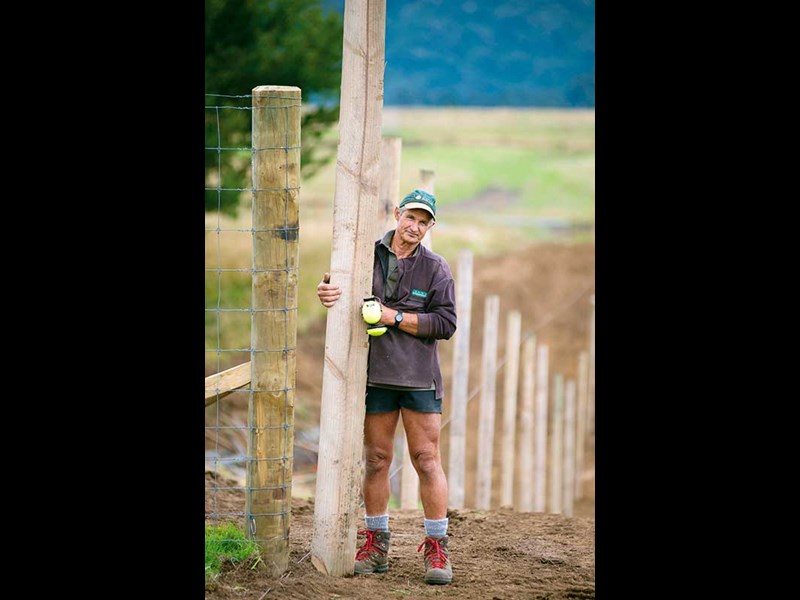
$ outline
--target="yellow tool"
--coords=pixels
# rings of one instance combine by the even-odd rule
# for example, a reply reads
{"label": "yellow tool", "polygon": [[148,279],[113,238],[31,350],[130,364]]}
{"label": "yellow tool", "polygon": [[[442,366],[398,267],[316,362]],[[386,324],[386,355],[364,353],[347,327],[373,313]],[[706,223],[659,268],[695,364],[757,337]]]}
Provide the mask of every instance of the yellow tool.
{"label": "yellow tool", "polygon": [[379,299],[373,296],[364,299],[361,309],[362,317],[367,324],[372,326],[367,328],[368,335],[375,336],[383,335],[387,330],[387,326],[380,325],[376,325],[380,321],[382,313],[381,305]]}

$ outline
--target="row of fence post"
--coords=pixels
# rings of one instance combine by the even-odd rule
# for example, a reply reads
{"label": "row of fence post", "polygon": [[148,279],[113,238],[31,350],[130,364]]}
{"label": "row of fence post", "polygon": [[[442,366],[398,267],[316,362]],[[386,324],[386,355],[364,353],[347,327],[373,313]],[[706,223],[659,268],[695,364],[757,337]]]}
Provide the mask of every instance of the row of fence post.
{"label": "row of fence post", "polygon": [[[453,339],[452,384],[450,388],[450,417],[441,427],[450,426],[448,466],[449,506],[455,508],[472,507],[487,510],[492,507],[493,491],[499,488],[497,503],[520,511],[551,512],[572,516],[575,502],[583,497],[582,485],[586,454],[593,448],[594,419],[593,376],[594,295],[590,298],[588,350],[580,351],[577,357],[577,379],[566,379],[561,372],[549,373],[550,351],[548,344],[538,343],[536,333],[529,331],[522,337],[522,314],[514,309],[507,314],[504,358],[500,365],[497,357],[500,303],[498,294],[485,297],[484,310],[480,388],[468,395],[471,307],[472,253],[463,250],[459,255],[456,289],[459,312],[459,328]],[[471,503],[467,502],[465,490],[467,446],[467,404],[474,396],[479,391],[479,412],[476,438],[469,438],[476,444],[475,493]],[[403,445],[399,504],[401,509],[418,508],[418,478],[407,457],[407,445]],[[496,428],[496,383],[501,367],[504,371],[502,426]],[[494,446],[500,446],[501,456],[499,473],[494,467]],[[502,433],[498,445],[494,441],[497,428]],[[520,367],[522,372],[521,391],[519,383]]]}

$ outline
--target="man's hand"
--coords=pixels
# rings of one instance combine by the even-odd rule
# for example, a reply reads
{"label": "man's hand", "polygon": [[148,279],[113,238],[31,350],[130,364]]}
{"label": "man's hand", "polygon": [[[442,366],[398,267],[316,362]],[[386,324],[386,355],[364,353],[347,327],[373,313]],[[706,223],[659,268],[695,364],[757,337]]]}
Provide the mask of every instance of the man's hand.
{"label": "man's hand", "polygon": [[317,287],[317,294],[323,306],[329,308],[334,305],[341,295],[341,291],[339,287],[333,284],[330,284],[330,274],[325,272],[323,278]]}

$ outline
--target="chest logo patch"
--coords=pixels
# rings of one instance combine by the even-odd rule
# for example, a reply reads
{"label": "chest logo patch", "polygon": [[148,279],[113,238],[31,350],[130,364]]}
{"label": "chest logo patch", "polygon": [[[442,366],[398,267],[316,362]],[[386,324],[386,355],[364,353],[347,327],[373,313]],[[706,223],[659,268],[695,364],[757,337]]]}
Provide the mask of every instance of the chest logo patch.
{"label": "chest logo patch", "polygon": [[416,289],[412,289],[411,294],[412,296],[423,299],[427,297],[428,293],[427,291],[424,291]]}

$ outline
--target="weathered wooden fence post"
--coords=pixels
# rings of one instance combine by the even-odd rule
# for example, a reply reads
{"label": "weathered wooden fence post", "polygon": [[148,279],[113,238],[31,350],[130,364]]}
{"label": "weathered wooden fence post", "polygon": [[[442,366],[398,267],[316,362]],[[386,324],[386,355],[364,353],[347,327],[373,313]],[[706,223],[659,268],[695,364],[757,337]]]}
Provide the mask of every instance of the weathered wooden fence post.
{"label": "weathered wooden fence post", "polygon": [[519,474],[520,488],[516,510],[523,512],[531,512],[533,508],[533,486],[534,472],[533,468],[534,450],[533,430],[534,426],[534,372],[536,337],[533,333],[524,341],[523,356],[523,380],[519,453]]}
{"label": "weathered wooden fence post", "polygon": [[553,378],[553,397],[550,427],[549,481],[550,486],[549,513],[561,513],[563,508],[562,489],[563,445],[563,415],[564,393],[564,379],[562,373],[554,373]]}
{"label": "weathered wooden fence post", "polygon": [[251,361],[251,392],[249,402],[245,509],[249,537],[258,543],[264,563],[274,576],[282,574],[288,568],[293,457],[296,362],[297,286],[299,214],[301,91],[298,87],[275,86],[258,86],[252,90],[252,178],[254,187],[252,210],[253,247]]}
{"label": "weathered wooden fence post", "polygon": [[402,149],[402,139],[398,137],[387,137],[382,137],[382,143],[380,161],[379,213],[376,223],[376,229],[373,239],[378,240],[388,231],[395,228],[396,222],[394,215],[394,208],[398,206],[400,195],[400,173]]}
{"label": "weathered wooden fence post", "polygon": [[492,484],[493,449],[494,439],[497,347],[497,336],[500,299],[498,295],[490,295],[485,298],[484,319],[480,407],[479,414],[477,475],[475,508],[488,510],[490,507]]}
{"label": "weathered wooden fence post", "polygon": [[587,408],[587,421],[586,425],[588,434],[592,449],[594,448],[595,430],[595,411],[596,407],[595,398],[595,295],[593,294],[590,298],[591,314],[590,318],[589,345],[589,365],[588,384],[589,388]]}
{"label": "weathered wooden fence post", "polygon": [[458,255],[458,273],[456,281],[456,304],[458,312],[458,328],[455,334],[452,361],[452,381],[448,479],[449,505],[454,508],[463,508],[465,500],[465,477],[466,431],[468,392],[470,331],[471,327],[472,293],[473,255],[469,250],[461,250]]}
{"label": "weathered wooden fence post", "polygon": [[588,352],[582,350],[579,354],[577,399],[576,418],[577,423],[576,442],[575,481],[575,499],[578,500],[583,497],[583,481],[584,459],[586,440],[586,415],[588,395]]}
{"label": "weathered wooden fence post", "polygon": [[564,431],[563,436],[563,453],[562,470],[563,474],[562,499],[563,513],[567,516],[573,516],[575,481],[575,420],[576,386],[575,381],[571,379],[566,382],[565,404],[563,422]]}
{"label": "weathered wooden fence post", "polygon": [[330,280],[341,288],[342,295],[335,305],[328,309],[320,421],[320,434],[311,553],[311,561],[318,570],[334,576],[352,575],[353,571],[359,515],[358,498],[360,489],[368,338],[360,312],[362,299],[371,295],[374,246],[372,235],[377,217],[385,51],[386,0],[345,0],[344,32],[339,134],[336,170]]}
{"label": "weathered wooden fence post", "polygon": [[428,169],[421,169],[420,171],[421,189],[435,196],[435,171]]}
{"label": "weathered wooden fence post", "polygon": [[[421,189],[435,196],[435,174],[433,170],[421,169],[420,172],[420,177],[421,181],[420,188]],[[432,250],[432,230],[430,230],[423,239],[421,243],[425,247]]]}
{"label": "weathered wooden fence post", "polygon": [[509,311],[507,318],[507,326],[505,350],[504,381],[504,400],[502,453],[501,492],[501,505],[508,506],[514,506],[515,444],[516,438],[519,359],[521,331],[521,313],[517,311]]}
{"label": "weathered wooden fence post", "polygon": [[535,456],[534,461],[534,512],[545,512],[546,484],[546,469],[547,459],[546,450],[548,406],[548,392],[549,352],[547,344],[540,344],[537,351],[536,370],[536,409],[534,427]]}

